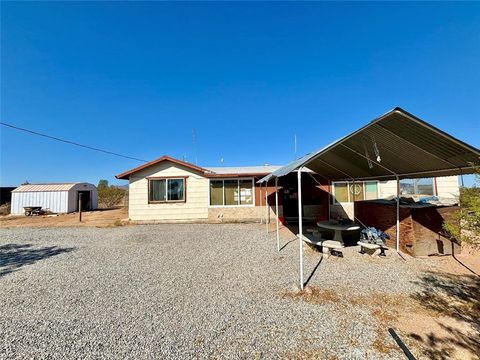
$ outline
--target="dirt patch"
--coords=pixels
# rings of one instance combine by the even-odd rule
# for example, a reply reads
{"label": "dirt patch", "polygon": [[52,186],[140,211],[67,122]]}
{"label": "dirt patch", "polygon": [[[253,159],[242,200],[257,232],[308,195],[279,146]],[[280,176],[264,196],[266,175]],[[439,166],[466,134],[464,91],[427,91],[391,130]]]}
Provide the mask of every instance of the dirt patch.
{"label": "dirt patch", "polygon": [[399,309],[398,304],[403,304],[402,307],[409,302],[409,297],[405,295],[398,295],[394,296],[379,293],[375,293],[368,296],[352,296],[343,290],[342,292],[329,289],[322,289],[312,286],[308,286],[302,291],[285,291],[281,293],[282,298],[287,298],[304,301],[311,304],[317,304],[333,303],[341,309],[356,307],[368,308],[371,312],[372,316],[376,319],[376,336],[372,346],[380,353],[386,354],[398,349],[391,343],[387,343],[385,340],[388,328],[396,324],[398,318],[401,310]]}
{"label": "dirt patch", "polygon": [[366,296],[352,296],[345,290],[322,289],[309,286],[302,291],[285,291],[281,293],[282,298],[287,298],[304,301],[316,305],[328,303],[334,303],[340,310],[353,307],[361,307],[369,310],[376,321],[376,337],[372,345],[380,353],[387,354],[399,348],[393,343],[384,340],[388,337],[387,330],[390,326],[397,330],[403,340],[414,354],[422,358],[447,360],[452,359],[472,360],[477,359],[480,351],[480,277],[472,274],[465,274],[462,269],[457,269],[454,274],[440,271],[445,264],[447,269],[453,266],[449,261],[455,261],[451,258],[446,261],[440,258],[437,272],[428,271],[421,273],[417,281],[420,291],[414,294],[407,294],[389,295],[381,293],[377,293]]}
{"label": "dirt patch", "polygon": [[128,211],[125,207],[120,209],[106,209],[84,212],[82,214],[82,222],[78,222],[78,213],[63,214],[56,216],[0,216],[0,228],[21,227],[60,227],[83,226],[105,227],[114,226],[122,226],[128,223]]}
{"label": "dirt patch", "polygon": [[295,291],[297,290],[289,291],[285,291],[281,293],[282,298],[301,299],[306,302],[314,304],[322,304],[326,302],[333,302],[337,303],[341,301],[339,294],[333,290],[325,289],[321,289],[317,287],[309,286],[302,291]]}
{"label": "dirt patch", "polygon": [[376,293],[369,296],[365,296],[352,298],[352,297],[347,298],[347,301],[350,306],[359,306],[370,309],[371,313],[376,320],[376,332],[373,346],[379,353],[386,354],[398,349],[396,345],[391,342],[386,342],[388,328],[396,326],[399,317],[402,311],[409,309],[410,310],[413,306],[412,302],[408,296],[403,294],[395,295],[389,295],[378,293]]}
{"label": "dirt patch", "polygon": [[447,316],[438,315],[434,317],[427,313],[420,311],[408,314],[404,314],[397,320],[397,327],[402,335],[402,339],[408,344],[411,349],[416,348],[424,356],[429,359],[460,359],[465,360],[474,359],[478,359],[478,342],[475,346],[475,339],[478,335],[468,324],[451,318]]}
{"label": "dirt patch", "polygon": [[337,356],[333,355],[329,355],[325,354],[323,350],[319,349],[315,350],[309,350],[293,352],[289,352],[285,354],[281,358],[288,360],[337,360],[338,358]]}
{"label": "dirt patch", "polygon": [[480,352],[480,296],[480,277],[472,275],[437,272],[425,272],[418,281],[422,290],[411,296],[416,305],[415,312],[402,314],[398,321],[399,327],[405,335],[410,338],[412,344],[419,347],[424,355],[431,359],[477,359]]}

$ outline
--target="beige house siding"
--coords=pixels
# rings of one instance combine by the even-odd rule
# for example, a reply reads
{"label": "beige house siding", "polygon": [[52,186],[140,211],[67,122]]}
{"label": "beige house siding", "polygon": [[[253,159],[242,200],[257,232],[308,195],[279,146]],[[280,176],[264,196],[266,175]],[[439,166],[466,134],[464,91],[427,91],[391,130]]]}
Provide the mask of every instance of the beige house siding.
{"label": "beige house siding", "polygon": [[459,196],[459,176],[448,176],[446,177],[437,177],[436,180],[437,195],[440,197],[455,198]]}
{"label": "beige house siding", "polygon": [[[459,181],[458,176],[447,176],[445,177],[439,177],[435,178],[436,191],[436,195],[440,197],[453,198],[457,197],[459,193]],[[383,181],[379,182],[379,194],[380,198],[387,198],[391,196],[396,196],[396,183],[395,179],[390,181]]]}
{"label": "beige house siding", "polygon": [[379,181],[378,184],[378,188],[379,198],[383,199],[387,198],[391,196],[396,196],[397,192],[397,185],[396,180],[392,180],[388,181]]}
{"label": "beige house siding", "polygon": [[[129,219],[136,221],[181,221],[204,220],[208,220],[208,179],[193,170],[181,166],[168,161],[165,161],[141,170],[130,176],[129,185]],[[186,203],[181,203],[148,204],[148,177],[177,177],[186,177]]]}

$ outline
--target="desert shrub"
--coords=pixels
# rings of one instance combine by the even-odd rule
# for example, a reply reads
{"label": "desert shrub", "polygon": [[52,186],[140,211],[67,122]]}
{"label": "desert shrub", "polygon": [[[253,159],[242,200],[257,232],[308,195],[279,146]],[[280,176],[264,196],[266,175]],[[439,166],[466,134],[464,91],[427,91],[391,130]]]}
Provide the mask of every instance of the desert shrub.
{"label": "desert shrub", "polygon": [[113,226],[120,227],[118,226],[122,226],[125,224],[120,220],[115,220],[113,224]]}
{"label": "desert shrub", "polygon": [[0,215],[9,215],[11,211],[11,205],[10,203],[6,203],[0,206]]}
{"label": "desert shrub", "polygon": [[451,221],[447,221],[444,225],[444,229],[452,236],[459,241],[465,243],[480,245],[480,167],[476,166],[475,169],[475,182],[472,188],[461,187],[460,191],[459,202],[460,208]]}
{"label": "desert shrub", "polygon": [[98,191],[98,201],[101,206],[107,208],[118,206],[122,206],[126,195],[126,190],[113,185],[108,186],[108,180],[100,180],[100,181],[97,187]]}

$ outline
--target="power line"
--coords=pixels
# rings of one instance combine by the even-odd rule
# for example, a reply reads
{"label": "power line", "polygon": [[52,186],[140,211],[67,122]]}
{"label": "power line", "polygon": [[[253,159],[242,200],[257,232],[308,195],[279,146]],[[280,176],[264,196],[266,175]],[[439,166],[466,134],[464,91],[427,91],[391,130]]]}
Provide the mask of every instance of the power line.
{"label": "power line", "polygon": [[124,155],[106,150],[85,145],[53,136],[41,133],[31,130],[19,127],[8,123],[0,122],[1,125],[12,128],[16,130],[22,131],[33,134],[39,136],[51,139],[65,143],[89,149],[95,151],[124,158],[125,158],[142,162],[147,162],[149,161],[137,158]]}

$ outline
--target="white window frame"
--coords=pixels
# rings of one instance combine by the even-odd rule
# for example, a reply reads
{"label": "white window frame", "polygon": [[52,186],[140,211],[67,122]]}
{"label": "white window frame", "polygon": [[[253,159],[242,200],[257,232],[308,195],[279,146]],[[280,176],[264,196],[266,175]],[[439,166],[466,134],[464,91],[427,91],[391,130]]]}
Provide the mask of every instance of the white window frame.
{"label": "white window frame", "polygon": [[[406,196],[438,196],[437,188],[437,184],[436,177],[432,177],[430,178],[424,178],[427,179],[432,179],[432,183],[433,195],[411,194],[402,194]],[[414,179],[404,178],[406,179],[401,179],[400,182],[403,180],[416,180]],[[402,195],[401,193],[400,196],[402,196]]]}
{"label": "white window frame", "polygon": [[[208,207],[211,208],[237,207],[254,207],[256,199],[255,198],[255,183],[253,177],[241,177],[239,178],[210,178],[208,185]],[[211,181],[222,181],[222,188],[223,204],[225,204],[225,191],[224,182],[230,180],[237,180],[237,187],[239,196],[238,201],[239,203],[241,198],[240,193],[240,186],[239,184],[241,180],[252,180],[252,204],[241,204],[237,203],[236,205],[210,205],[211,193]]]}
{"label": "white window frame", "polygon": [[[156,204],[177,203],[186,203],[187,197],[186,191],[187,181],[187,177],[150,177],[146,179],[148,180],[147,189],[148,204]],[[168,182],[174,180],[183,180],[183,200],[168,200]],[[162,181],[163,179],[165,182],[165,200],[150,200],[151,182],[154,181]]]}
{"label": "white window frame", "polygon": [[[356,183],[354,184],[362,183],[363,191],[364,195],[366,193],[365,190],[365,186],[366,182],[375,182],[377,191],[376,192],[376,197],[378,200],[379,194],[379,181],[377,180],[361,180],[357,181],[333,181],[331,184],[331,189],[332,205],[353,204],[353,201],[350,201],[351,199],[350,192],[348,184],[354,185],[352,184]],[[346,202],[340,202],[336,200],[334,188],[336,184],[342,184],[347,183],[348,189],[348,197],[349,201]]]}

